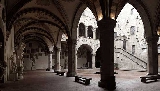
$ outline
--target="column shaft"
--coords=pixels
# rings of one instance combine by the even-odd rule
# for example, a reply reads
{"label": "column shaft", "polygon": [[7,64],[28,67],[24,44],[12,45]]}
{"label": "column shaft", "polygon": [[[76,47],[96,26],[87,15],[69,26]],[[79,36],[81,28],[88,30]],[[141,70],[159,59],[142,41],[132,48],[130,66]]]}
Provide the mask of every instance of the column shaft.
{"label": "column shaft", "polygon": [[23,79],[23,66],[21,58],[21,53],[19,52],[17,56],[17,67],[18,75],[18,79]]}
{"label": "column shaft", "polygon": [[56,48],[55,52],[56,54],[55,67],[55,71],[60,71],[61,70],[60,67],[60,55],[61,49],[60,48]]}
{"label": "column shaft", "polygon": [[96,39],[96,29],[94,29],[93,32],[93,39]]}
{"label": "column shaft", "polygon": [[96,54],[92,54],[92,67],[94,70],[95,66],[95,58]]}
{"label": "column shaft", "polygon": [[68,71],[67,75],[68,77],[72,77],[76,75],[77,64],[75,63],[77,63],[76,50],[76,39],[72,40],[74,39],[68,39],[67,43],[68,41]]}
{"label": "column shaft", "polygon": [[157,46],[158,48],[157,43],[159,37],[157,36],[153,36],[151,37],[147,37],[148,47],[148,74],[151,75],[157,75],[158,73],[158,51]]}
{"label": "column shaft", "polygon": [[85,26],[85,38],[89,37],[88,36],[88,26]]}
{"label": "column shaft", "polygon": [[99,83],[99,86],[105,88],[109,90],[113,90],[116,89],[116,86],[114,72],[114,29],[116,22],[116,21],[109,18],[105,18],[107,19],[103,19],[100,21],[98,21],[98,27],[100,31],[100,40],[101,56],[101,79]]}
{"label": "column shaft", "polygon": [[51,71],[52,69],[52,52],[49,52],[48,59],[48,70]]}

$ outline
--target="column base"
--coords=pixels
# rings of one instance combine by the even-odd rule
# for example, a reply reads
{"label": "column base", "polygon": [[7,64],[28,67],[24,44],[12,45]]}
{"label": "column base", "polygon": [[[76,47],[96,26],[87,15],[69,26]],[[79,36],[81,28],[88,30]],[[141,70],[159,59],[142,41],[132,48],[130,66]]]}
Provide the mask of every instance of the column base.
{"label": "column base", "polygon": [[36,67],[34,66],[30,68],[32,69],[30,70],[36,70]]}
{"label": "column base", "polygon": [[67,75],[65,76],[70,77],[75,77],[76,76],[76,72],[67,72]]}
{"label": "column base", "polygon": [[61,69],[59,68],[54,68],[54,71],[61,71]]}
{"label": "column base", "polygon": [[115,90],[116,88],[115,76],[108,76],[105,81],[102,80],[98,82],[98,86],[104,88],[106,88],[108,90]]}
{"label": "column base", "polygon": [[10,74],[10,81],[17,81],[18,79],[18,73],[14,73]]}
{"label": "column base", "polygon": [[61,71],[60,69],[54,69],[54,72]]}
{"label": "column base", "polygon": [[146,74],[149,75],[155,75],[159,76],[159,74],[157,72],[156,74],[150,73]]}
{"label": "column base", "polygon": [[18,80],[20,80],[24,78],[22,74],[21,73],[18,77]]}
{"label": "column base", "polygon": [[47,68],[46,71],[50,71],[52,69]]}
{"label": "column base", "polygon": [[50,71],[51,70],[47,68],[46,71]]}

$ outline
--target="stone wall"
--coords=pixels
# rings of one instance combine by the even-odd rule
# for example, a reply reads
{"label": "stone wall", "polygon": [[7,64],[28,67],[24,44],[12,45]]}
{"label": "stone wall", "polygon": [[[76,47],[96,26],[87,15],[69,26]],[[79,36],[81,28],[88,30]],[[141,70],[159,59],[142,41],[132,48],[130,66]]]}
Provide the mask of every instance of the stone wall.
{"label": "stone wall", "polygon": [[[23,62],[24,70],[30,70],[43,69],[47,69],[48,67],[48,53],[47,55],[44,51],[44,48],[40,46],[41,45],[37,42],[29,42],[28,44],[27,42],[24,52],[25,52],[23,58],[23,60],[24,64]],[[35,61],[34,63],[33,61],[33,56]],[[54,66],[54,61],[53,64]]]}

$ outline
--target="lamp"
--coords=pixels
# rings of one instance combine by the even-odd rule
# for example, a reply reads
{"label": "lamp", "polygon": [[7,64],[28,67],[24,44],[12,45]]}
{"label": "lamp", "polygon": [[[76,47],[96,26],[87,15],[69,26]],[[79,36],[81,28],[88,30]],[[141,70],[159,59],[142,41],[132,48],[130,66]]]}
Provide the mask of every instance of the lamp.
{"label": "lamp", "polygon": [[101,20],[103,17],[103,15],[101,14],[98,15],[98,20]]}
{"label": "lamp", "polygon": [[113,13],[111,13],[110,16],[111,19],[115,20],[115,14]]}
{"label": "lamp", "polygon": [[159,37],[160,35],[160,27],[158,27],[157,34]]}

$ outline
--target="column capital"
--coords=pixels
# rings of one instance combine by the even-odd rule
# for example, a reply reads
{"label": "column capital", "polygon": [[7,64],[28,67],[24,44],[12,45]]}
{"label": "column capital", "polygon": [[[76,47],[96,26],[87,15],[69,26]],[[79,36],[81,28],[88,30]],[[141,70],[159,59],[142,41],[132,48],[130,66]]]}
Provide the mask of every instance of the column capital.
{"label": "column capital", "polygon": [[13,54],[16,55],[16,52],[14,50]]}
{"label": "column capital", "polygon": [[92,53],[92,56],[96,56],[96,53]]}
{"label": "column capital", "polygon": [[49,54],[52,54],[54,52],[52,51],[48,51]]}
{"label": "column capital", "polygon": [[96,32],[96,28],[93,28],[92,31],[95,32]]}
{"label": "column capital", "polygon": [[[105,18],[107,19],[103,19],[97,22],[98,27],[100,30],[101,31],[102,31],[109,30],[115,27],[116,25],[116,21],[110,18]],[[105,31],[107,32],[109,31]]]}
{"label": "column capital", "polygon": [[61,48],[55,47],[54,48],[55,50],[60,51],[61,51]]}
{"label": "column capital", "polygon": [[61,48],[57,48],[58,51],[61,51]]}
{"label": "column capital", "polygon": [[158,42],[159,38],[159,36],[157,35],[152,36],[146,37],[146,39],[147,43],[154,42]]}
{"label": "column capital", "polygon": [[77,40],[78,39],[68,39],[67,42],[69,44],[75,44],[76,46]]}

